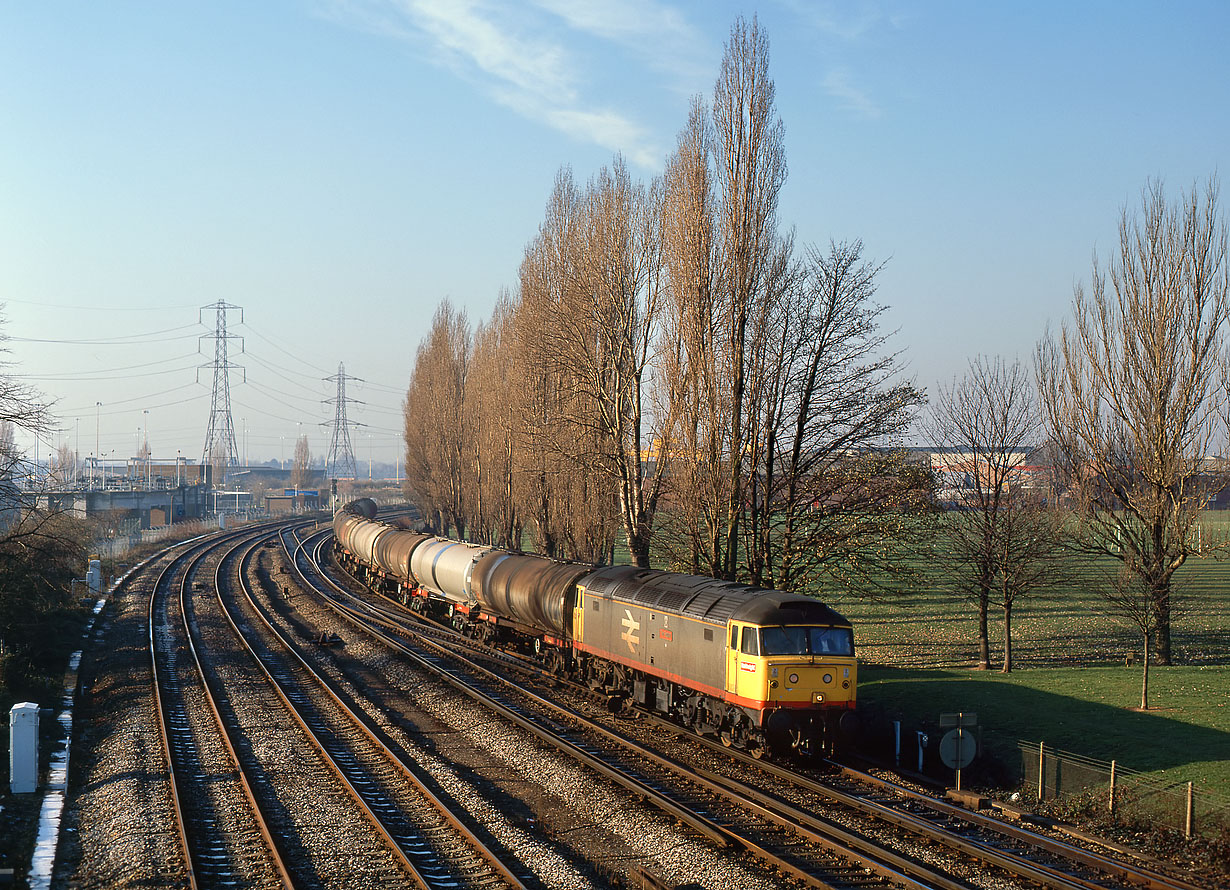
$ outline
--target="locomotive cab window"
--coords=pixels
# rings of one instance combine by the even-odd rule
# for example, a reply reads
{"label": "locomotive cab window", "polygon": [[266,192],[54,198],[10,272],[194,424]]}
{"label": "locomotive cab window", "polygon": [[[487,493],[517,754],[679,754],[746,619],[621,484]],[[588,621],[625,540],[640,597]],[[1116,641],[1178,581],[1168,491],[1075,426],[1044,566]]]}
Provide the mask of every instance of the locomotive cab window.
{"label": "locomotive cab window", "polygon": [[744,654],[756,656],[760,655],[760,649],[757,628],[751,627],[744,627],[742,632],[741,651]]}
{"label": "locomotive cab window", "polygon": [[851,628],[816,627],[804,626],[791,626],[787,627],[764,627],[761,631],[764,655],[820,655],[853,656],[853,637]]}

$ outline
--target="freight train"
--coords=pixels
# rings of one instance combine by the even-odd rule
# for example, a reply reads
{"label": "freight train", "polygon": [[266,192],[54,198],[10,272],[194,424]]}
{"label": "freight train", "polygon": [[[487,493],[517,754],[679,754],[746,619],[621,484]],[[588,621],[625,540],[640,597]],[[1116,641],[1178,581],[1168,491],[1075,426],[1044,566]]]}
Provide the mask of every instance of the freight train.
{"label": "freight train", "polygon": [[595,567],[453,540],[377,522],[375,502],[362,498],[347,505],[334,516],[335,555],[374,590],[417,611],[446,616],[459,631],[494,645],[516,645],[535,654],[549,669],[610,695],[614,701],[633,702],[758,756],[768,751],[828,752],[856,729],[857,668],[851,623],[815,598],[709,578],[626,566]]}

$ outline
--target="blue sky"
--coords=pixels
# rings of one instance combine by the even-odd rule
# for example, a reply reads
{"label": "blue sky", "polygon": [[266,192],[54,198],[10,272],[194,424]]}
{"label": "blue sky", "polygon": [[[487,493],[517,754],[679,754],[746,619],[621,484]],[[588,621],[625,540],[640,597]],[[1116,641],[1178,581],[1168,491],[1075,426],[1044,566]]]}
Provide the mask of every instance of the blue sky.
{"label": "blue sky", "polygon": [[695,93],[709,97],[732,20],[754,13],[767,33],[790,166],[779,215],[803,245],[861,237],[870,256],[888,260],[878,291],[910,374],[926,389],[950,380],[978,352],[1028,359],[1044,328],[1067,317],[1074,282],[1088,279],[1093,250],[1110,255],[1121,206],[1136,203],[1148,178],[1161,177],[1173,195],[1230,166],[1228,8],[1222,3],[763,2],[453,2],[449,0],[300,0],[74,3],[1,1],[0,6],[0,302],[5,302],[10,368],[55,401],[62,432],[51,438],[93,453],[96,417],[100,450],[121,459],[132,454],[147,422],[155,457],[200,456],[210,407],[212,342],[213,316],[199,308],[223,300],[244,308],[230,316],[233,360],[247,371],[232,376],[233,419],[251,461],[288,456],[299,428],[309,433],[314,453],[326,451],[331,376],[341,362],[365,383],[351,385],[357,458],[391,461],[400,450],[400,405],[417,345],[439,300],[447,296],[480,321],[503,287],[514,287],[521,253],[539,225],[555,172],[567,164],[582,183],[620,151],[640,178],[658,175]]}

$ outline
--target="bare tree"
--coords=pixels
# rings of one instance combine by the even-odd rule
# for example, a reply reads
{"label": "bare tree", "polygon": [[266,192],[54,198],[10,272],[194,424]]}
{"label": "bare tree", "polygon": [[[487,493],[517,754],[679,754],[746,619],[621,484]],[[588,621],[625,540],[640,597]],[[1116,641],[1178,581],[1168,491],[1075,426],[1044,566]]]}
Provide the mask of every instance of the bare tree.
{"label": "bare tree", "polygon": [[75,480],[77,457],[76,453],[66,444],[61,444],[52,459],[52,465],[51,478],[56,485],[65,486],[71,485]]}
{"label": "bare tree", "polygon": [[[10,366],[6,358],[9,351],[7,345],[8,335],[0,330],[0,422],[6,422],[29,433],[46,436],[53,431],[53,420],[46,399],[37,391],[4,371]],[[3,316],[4,304],[0,302],[0,327],[5,321]]]}
{"label": "bare tree", "polygon": [[1070,581],[1075,575],[1067,561],[1069,533],[1066,513],[1056,508],[1054,501],[1048,499],[1043,491],[1020,485],[1009,487],[1004,511],[996,535],[996,571],[998,602],[1003,619],[1003,654],[1001,669],[1003,673],[1011,672],[1013,665],[1012,625],[1013,609],[1019,599],[1034,592],[1059,586]]}
{"label": "bare tree", "polygon": [[500,295],[490,320],[478,326],[474,338],[473,358],[466,391],[466,410],[474,424],[471,442],[474,452],[474,502],[472,533],[475,540],[512,548],[519,548],[519,523],[514,482],[520,430],[518,419],[520,404],[519,391],[524,383],[514,376],[515,337],[512,328],[515,305],[509,293],[505,290]]}
{"label": "bare tree", "polygon": [[749,329],[765,290],[765,275],[776,241],[778,195],[787,175],[783,125],[775,110],[775,86],[768,73],[769,55],[768,39],[754,17],[750,25],[741,17],[734,22],[715,89],[713,107],[715,138],[713,146],[717,177],[717,239],[720,261],[718,285],[722,292],[721,304],[725,314],[721,326],[726,354],[720,370],[730,379],[730,426],[725,451],[727,461],[722,576],[733,579],[737,573],[740,528],[744,506],[747,392],[749,379]]}
{"label": "bare tree", "polygon": [[1130,625],[1140,633],[1143,644],[1140,709],[1149,710],[1149,690],[1150,640],[1157,635],[1159,618],[1156,593],[1147,583],[1147,578],[1122,566],[1118,573],[1101,581],[1099,591],[1110,608],[1113,616]]}
{"label": "bare tree", "polygon": [[307,436],[300,436],[296,441],[294,451],[290,480],[292,487],[297,490],[306,488],[310,485],[312,473],[311,467],[312,463],[312,456]]}
{"label": "bare tree", "polygon": [[930,491],[929,474],[905,460],[899,442],[925,397],[911,382],[902,379],[898,355],[888,349],[888,334],[879,328],[884,308],[874,302],[877,276],[883,265],[863,259],[861,241],[831,243],[827,252],[812,247],[797,275],[781,271],[770,276],[787,296],[769,302],[779,306],[760,340],[771,343],[774,330],[778,341],[762,400],[763,430],[754,441],[752,486],[761,488],[750,516],[762,513],[759,535],[750,536],[749,550],[760,553],[760,566],[752,566],[751,576],[788,590],[807,586],[825,575],[866,591],[882,577],[895,577],[904,560],[884,547],[885,540],[911,541]]}
{"label": "bare tree", "polygon": [[584,502],[580,512],[572,510],[569,481],[577,473],[567,456],[570,448],[559,425],[560,402],[577,397],[566,363],[539,362],[537,342],[544,327],[554,326],[554,314],[564,312],[568,299],[569,268],[573,261],[581,195],[568,168],[560,169],[536,238],[527,247],[519,271],[520,295],[513,321],[515,347],[512,353],[516,377],[522,381],[520,419],[521,447],[515,475],[518,503],[539,552],[552,557],[586,558],[574,549],[578,542],[595,538],[594,524],[604,525],[603,512]]}
{"label": "bare tree", "polygon": [[456,310],[446,298],[437,309],[428,335],[419,347],[405,403],[406,489],[425,515],[434,516],[440,532],[453,528],[459,537],[464,539],[472,508],[474,459],[472,441],[473,425],[465,407],[468,377],[472,355],[472,336],[465,312]]}
{"label": "bare tree", "polygon": [[[56,648],[49,643],[56,638],[55,612],[69,607],[69,579],[82,572],[85,537],[81,523],[59,511],[38,509],[23,497],[16,478],[23,470],[25,458],[15,439],[18,428],[45,438],[52,430],[53,422],[44,398],[5,372],[8,364],[0,360],[0,669],[11,688],[39,673],[44,676],[63,667],[49,663]],[[5,354],[4,335],[0,333],[0,355]]]}
{"label": "bare tree", "polygon": [[209,453],[209,465],[211,469],[212,484],[216,486],[222,486],[226,479],[227,472],[230,466],[230,455],[225,443],[219,439]]}
{"label": "bare tree", "polygon": [[[652,367],[660,323],[661,288],[658,191],[633,182],[621,157],[599,172],[582,195],[558,188],[522,282],[521,329],[526,335],[520,344],[532,378],[554,381],[557,386],[542,444],[564,456],[576,469],[592,473],[609,486],[617,500],[619,519],[633,564],[647,566],[656,510],[667,468],[670,432],[662,416],[651,409]],[[647,461],[649,445],[658,446],[654,462]]]}
{"label": "bare tree", "polygon": [[976,605],[978,620],[979,667],[990,668],[988,613],[993,597],[998,596],[1004,619],[1004,673],[1011,670],[1011,610],[1017,598],[1036,588],[1058,582],[1059,525],[1043,497],[1032,493],[1022,470],[1041,436],[1042,422],[1033,380],[1020,362],[979,356],[970,361],[964,377],[940,388],[925,429],[938,450],[942,499],[953,506],[938,525],[956,587],[968,595]]}
{"label": "bare tree", "polygon": [[674,420],[675,453],[672,459],[672,498],[666,516],[669,532],[664,539],[672,560],[687,571],[718,576],[723,572],[724,522],[729,501],[726,441],[730,424],[729,392],[719,371],[722,341],[721,320],[726,317],[717,283],[719,261],[716,233],[713,156],[713,131],[705,106],[696,98],[665,172],[662,231],[663,264],[667,279],[660,367],[670,415]]}
{"label": "bare tree", "polygon": [[1076,286],[1071,325],[1065,324],[1057,337],[1047,336],[1038,347],[1036,362],[1046,421],[1065,480],[1089,531],[1085,544],[1090,551],[1121,561],[1124,571],[1150,592],[1156,623],[1156,653],[1160,663],[1171,664],[1171,603],[1174,574],[1192,554],[1211,545],[1192,533],[1201,507],[1226,481],[1222,473],[1210,473],[1206,460],[1213,443],[1225,441],[1224,386],[1218,379],[1218,357],[1230,296],[1226,225],[1218,211],[1218,182],[1212,178],[1201,196],[1195,188],[1171,206],[1159,181],[1145,186],[1138,213],[1121,212],[1118,253],[1104,271],[1095,257],[1090,291]]}

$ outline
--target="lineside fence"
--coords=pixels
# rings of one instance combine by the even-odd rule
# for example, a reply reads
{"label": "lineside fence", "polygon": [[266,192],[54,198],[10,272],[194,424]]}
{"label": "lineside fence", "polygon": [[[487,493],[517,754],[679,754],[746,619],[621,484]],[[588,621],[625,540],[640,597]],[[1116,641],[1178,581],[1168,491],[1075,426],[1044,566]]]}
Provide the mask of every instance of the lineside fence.
{"label": "lineside fence", "polygon": [[124,532],[109,538],[94,541],[90,545],[90,553],[120,559],[124,557],[132,550],[144,543],[154,543],[169,539],[175,536],[183,536],[188,529],[192,535],[201,533],[208,529],[217,528],[216,524],[197,520],[188,521],[149,529],[137,529]]}
{"label": "lineside fence", "polygon": [[1114,761],[1106,762],[1051,748],[1042,743],[1019,741],[1024,788],[1038,800],[1053,800],[1081,795],[1102,808],[1111,816],[1127,822],[1143,822],[1184,833],[1187,838],[1197,834],[1208,836],[1230,829],[1230,797],[1196,787],[1191,783],[1174,783],[1126,769]]}

